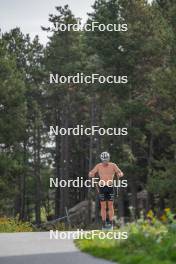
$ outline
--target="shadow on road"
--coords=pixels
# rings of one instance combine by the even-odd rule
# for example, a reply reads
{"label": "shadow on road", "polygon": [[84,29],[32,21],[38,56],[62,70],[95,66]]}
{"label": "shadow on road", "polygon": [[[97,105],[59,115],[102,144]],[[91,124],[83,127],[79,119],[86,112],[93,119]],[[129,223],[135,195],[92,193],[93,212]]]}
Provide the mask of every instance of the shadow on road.
{"label": "shadow on road", "polygon": [[111,263],[111,262],[103,260],[104,259],[98,259],[83,253],[79,252],[67,252],[63,253],[58,253],[38,254],[30,255],[14,256],[0,257],[0,264],[83,264],[107,264]]}

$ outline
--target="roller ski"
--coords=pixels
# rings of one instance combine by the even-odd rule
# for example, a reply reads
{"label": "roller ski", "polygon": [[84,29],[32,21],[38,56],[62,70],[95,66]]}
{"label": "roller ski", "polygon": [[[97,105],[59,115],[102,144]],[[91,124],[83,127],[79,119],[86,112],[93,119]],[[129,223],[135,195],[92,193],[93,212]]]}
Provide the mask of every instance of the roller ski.
{"label": "roller ski", "polygon": [[102,225],[102,231],[113,231],[113,222],[111,221],[107,221],[109,222],[103,222]]}

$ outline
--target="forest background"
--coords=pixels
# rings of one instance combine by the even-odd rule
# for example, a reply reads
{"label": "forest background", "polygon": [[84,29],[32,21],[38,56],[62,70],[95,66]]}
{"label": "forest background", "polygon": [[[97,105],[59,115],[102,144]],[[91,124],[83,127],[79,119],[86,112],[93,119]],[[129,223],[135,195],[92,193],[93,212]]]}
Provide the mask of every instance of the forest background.
{"label": "forest background", "polygon": [[[101,151],[108,150],[111,154],[112,161],[118,164],[124,173],[128,183],[128,189],[119,189],[117,217],[125,217],[129,215],[129,207],[134,208],[134,216],[138,218],[140,209],[138,196],[139,192],[146,191],[144,211],[152,209],[160,216],[164,208],[168,207],[175,211],[176,204],[176,97],[176,4],[174,0],[156,0],[151,4],[143,0],[135,0],[131,1],[123,0],[96,0],[93,6],[93,11],[88,17],[88,22],[96,21],[106,24],[111,23],[115,24],[128,23],[128,32],[78,32],[74,31],[66,32],[54,32],[54,23],[76,23],[76,18],[68,6],[56,7],[56,14],[49,15],[50,28],[42,28],[50,34],[46,47],[42,45],[37,36],[32,40],[18,28],[14,28],[9,32],[3,33],[0,42],[0,216],[17,217],[21,220],[37,223],[65,215],[65,208],[69,209],[82,201],[90,199],[94,200],[96,195],[95,190],[89,191],[85,188],[49,188],[49,178],[68,179],[75,179],[80,176],[87,180],[88,171],[98,162]],[[111,85],[99,84],[49,84],[49,76],[50,72],[62,75],[73,75],[80,71],[85,74],[98,73],[104,75],[128,75],[128,83]],[[76,125],[81,124],[87,127],[94,125],[105,127],[128,127],[128,136],[49,136],[49,129],[50,125],[68,128]]]}

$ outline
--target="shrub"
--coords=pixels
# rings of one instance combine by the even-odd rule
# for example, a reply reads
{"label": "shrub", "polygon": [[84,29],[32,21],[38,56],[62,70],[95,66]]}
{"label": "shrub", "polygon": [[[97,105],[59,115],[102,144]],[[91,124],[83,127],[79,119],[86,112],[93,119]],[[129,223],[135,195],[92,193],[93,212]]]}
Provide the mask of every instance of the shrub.
{"label": "shrub", "polygon": [[124,240],[107,240],[109,239],[101,240],[97,238],[90,240],[85,239],[76,241],[76,243],[80,249],[95,256],[115,261],[122,264],[176,264],[176,235],[171,228],[169,224],[165,225],[152,216],[152,222],[149,223],[148,220],[140,219],[136,222],[131,223],[127,224],[124,228],[116,231],[124,231],[128,232],[128,239]]}
{"label": "shrub", "polygon": [[2,217],[4,218],[0,218],[0,230],[1,234],[3,232],[29,232],[33,231],[33,229],[30,223],[29,222],[25,222],[19,221],[15,218],[10,218]]}

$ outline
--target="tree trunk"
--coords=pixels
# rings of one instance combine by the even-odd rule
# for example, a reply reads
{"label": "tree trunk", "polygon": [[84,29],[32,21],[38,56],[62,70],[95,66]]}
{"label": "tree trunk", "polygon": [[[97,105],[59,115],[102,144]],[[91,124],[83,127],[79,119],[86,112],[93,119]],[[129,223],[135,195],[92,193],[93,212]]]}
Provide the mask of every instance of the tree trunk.
{"label": "tree trunk", "polygon": [[[154,136],[152,132],[151,131],[151,135],[149,145],[149,149],[148,164],[148,169],[147,182],[148,182],[150,177],[152,165],[153,155],[153,146]],[[154,198],[153,194],[149,192],[147,200],[147,211],[149,211],[149,210],[154,208]]]}
{"label": "tree trunk", "polygon": [[23,221],[23,220],[25,221],[27,216],[26,215],[26,209],[25,211],[26,203],[26,178],[27,156],[27,149],[26,142],[24,142],[23,149],[24,149],[23,154],[24,152],[23,165],[24,166],[23,173],[21,175],[20,179],[21,185],[20,183],[21,191],[20,190],[21,195],[20,200],[21,202],[19,219]]}
{"label": "tree trunk", "polygon": [[35,118],[34,125],[34,173],[36,181],[36,185],[35,202],[35,219],[37,224],[40,224],[41,220],[41,211],[40,213],[41,207],[41,187],[40,170],[40,150],[41,146],[40,139],[40,126],[38,118]]}
{"label": "tree trunk", "polygon": [[[69,146],[68,134],[61,136],[60,156],[60,178],[61,180],[65,180],[67,183],[69,176],[69,156],[68,152]],[[66,185],[66,187],[61,187],[60,190],[60,215],[64,215],[65,213],[65,207],[67,207],[68,209],[69,203],[69,189]],[[68,104],[69,106],[69,99],[68,96],[63,108],[61,116],[61,120],[62,128],[63,126],[66,130],[68,129],[69,117]]]}
{"label": "tree trunk", "polygon": [[[59,181],[60,178],[60,174],[61,176],[60,171],[60,139],[59,135],[56,135],[55,138],[56,151],[55,152],[55,163],[56,173],[56,177]],[[55,195],[55,217],[57,218],[59,217],[60,207],[60,188],[56,188]],[[59,110],[56,110],[56,116],[55,120],[56,120],[55,124],[56,126],[58,125],[59,127],[60,121]]]}

